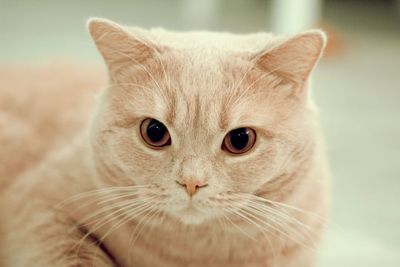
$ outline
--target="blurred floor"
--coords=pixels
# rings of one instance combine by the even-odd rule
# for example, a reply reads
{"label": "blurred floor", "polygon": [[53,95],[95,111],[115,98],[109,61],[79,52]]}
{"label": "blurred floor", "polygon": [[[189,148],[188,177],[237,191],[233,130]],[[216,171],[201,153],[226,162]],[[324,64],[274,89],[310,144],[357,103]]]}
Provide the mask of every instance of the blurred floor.
{"label": "blurred floor", "polygon": [[[322,123],[326,137],[333,175],[333,194],[332,225],[327,236],[319,267],[377,266],[400,267],[400,165],[400,47],[400,27],[399,10],[380,5],[378,1],[358,1],[357,5],[347,1],[329,1],[324,8],[324,23],[335,28],[343,42],[343,51],[322,61],[314,75],[313,94],[320,109]],[[90,16],[104,16],[122,23],[147,27],[158,26],[181,30],[195,28],[241,32],[270,30],[270,2],[260,0],[238,1],[221,1],[204,27],[199,21],[190,22],[180,1],[82,1],[22,1],[0,0],[0,64],[13,63],[23,64],[42,63],[55,58],[72,59],[99,63],[100,59],[86,32],[84,25],[85,19]]]}

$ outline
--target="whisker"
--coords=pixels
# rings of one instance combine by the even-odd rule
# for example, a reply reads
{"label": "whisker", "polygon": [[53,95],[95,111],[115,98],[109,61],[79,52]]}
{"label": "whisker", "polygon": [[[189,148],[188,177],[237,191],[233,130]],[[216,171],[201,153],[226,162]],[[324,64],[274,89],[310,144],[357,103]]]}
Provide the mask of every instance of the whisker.
{"label": "whisker", "polygon": [[137,189],[149,188],[152,186],[146,185],[137,185],[133,186],[125,186],[117,187],[115,186],[96,189],[84,192],[74,195],[68,198],[63,200],[59,203],[54,206],[55,208],[62,207],[62,206],[71,202],[77,201],[87,197],[96,196],[100,194],[113,192],[122,191],[131,191]]}
{"label": "whisker", "polygon": [[[232,212],[246,221],[252,225],[256,226],[257,230],[258,228],[265,236],[265,231],[268,230],[264,227],[261,227],[260,225],[250,218],[241,212],[241,210],[234,210],[233,208]],[[273,234],[272,232],[268,232],[268,233]]]}
{"label": "whisker", "polygon": [[222,217],[218,216],[216,216],[216,218],[218,222],[219,226],[224,237],[225,243],[228,242],[227,229],[228,229],[225,221],[226,220],[225,216],[227,215],[223,215]]}
{"label": "whisker", "polygon": [[[247,233],[240,227],[235,224],[229,217],[230,216],[224,216],[227,220],[230,223],[245,236],[252,240],[256,242],[257,240],[253,237]],[[236,218],[237,216],[238,215],[233,212],[234,210],[228,207],[223,208],[227,211],[228,211],[228,213],[232,215],[236,215]]]}
{"label": "whisker", "polygon": [[242,212],[253,218],[261,223],[267,227],[268,227],[275,231],[289,240],[291,240],[298,244],[299,244],[305,247],[309,247],[301,241],[295,238],[294,238],[284,231],[267,222],[267,221],[269,218],[264,216],[264,219],[263,219],[249,211],[242,209],[241,212]]}
{"label": "whisker", "polygon": [[243,218],[252,225],[256,226],[256,227],[263,235],[267,241],[269,246],[271,250],[273,260],[272,258],[272,260],[274,265],[272,266],[276,266],[276,261],[277,257],[276,256],[276,252],[273,245],[272,246],[272,242],[269,236],[267,235],[269,234],[273,235],[273,233],[269,231],[268,230],[267,228],[260,226],[260,224],[256,222],[247,216],[244,216],[246,215],[240,213],[239,210],[237,211],[233,211],[236,213],[241,217]]}
{"label": "whisker", "polygon": [[318,220],[319,222],[324,223],[326,222],[326,219],[319,215],[313,212],[302,209],[291,205],[280,202],[279,202],[264,198],[257,198],[258,201],[263,202],[265,202],[274,205],[289,209],[296,211],[309,216]]}
{"label": "whisker", "polygon": [[[295,238],[290,238],[293,240],[297,243],[302,244],[302,246],[304,242],[300,242],[299,239],[307,238],[308,240],[312,242],[314,247],[313,237],[309,234],[313,232],[309,231],[303,231],[304,229],[303,227],[297,228],[292,227],[289,223],[288,221],[281,217],[279,213],[272,213],[268,210],[264,210],[264,212],[262,212],[258,210],[253,207],[250,207],[251,211],[251,212],[255,217],[259,217],[262,221],[263,219],[261,218],[266,218],[272,222],[270,223],[275,223],[276,227],[275,227],[271,225],[269,226],[283,234],[291,235],[295,235],[297,237]],[[284,220],[279,221],[278,218],[282,218]],[[281,231],[278,227],[282,227]],[[291,230],[290,232],[289,234],[289,230]],[[266,216],[269,215],[268,217]],[[289,236],[284,236],[287,237]]]}
{"label": "whisker", "polygon": [[[79,220],[79,224],[84,225],[84,223],[89,224],[89,220],[101,214],[106,213],[107,213],[105,217],[102,219],[111,218],[115,215],[126,210],[129,210],[133,208],[139,207],[143,204],[147,204],[143,201],[148,201],[153,199],[157,197],[150,197],[145,199],[141,199],[137,201],[128,200],[115,203],[112,205],[107,205],[101,209],[96,211],[93,213],[87,216],[83,219]],[[111,214],[107,212],[112,211]]]}
{"label": "whisker", "polygon": [[[124,225],[125,224],[133,220],[139,216],[142,216],[144,214],[144,215],[145,217],[147,213],[146,214],[143,213],[147,212],[149,210],[151,210],[154,205],[150,204],[146,204],[148,205],[143,205],[144,207],[135,213],[134,212],[134,216],[130,216],[132,215],[132,210],[130,211],[131,215],[127,212],[124,213],[124,215],[121,220],[111,227],[100,239],[100,243],[103,243],[108,236],[113,232]],[[99,247],[96,251],[96,255],[99,249]]]}
{"label": "whisker", "polygon": [[[77,253],[79,254],[79,251],[82,244],[85,239],[93,233],[100,229],[102,227],[110,223],[117,218],[121,218],[117,224],[120,226],[120,223],[125,221],[127,217],[126,212],[122,212],[122,214],[115,214],[113,214],[118,216],[109,216],[110,214],[103,218],[98,222],[97,222],[95,226],[86,233],[78,242],[79,245]],[[130,212],[131,212],[135,211],[138,216],[142,213],[143,210],[146,210],[147,206],[151,205],[147,203],[144,204],[140,205],[133,208],[132,210],[132,207]],[[120,213],[122,211],[127,210],[129,205],[116,210]],[[100,239],[103,243],[104,239],[104,238]],[[113,229],[115,226],[114,224]]]}
{"label": "whisker", "polygon": [[[155,214],[157,214],[159,210],[157,208],[154,204],[153,206],[149,208],[149,212],[145,214],[141,221],[140,221],[131,235],[129,245],[128,247],[132,247],[133,245],[139,237],[144,228],[145,224],[151,221]],[[134,239],[131,238],[133,237]],[[136,233],[137,231],[137,235]]]}
{"label": "whisker", "polygon": [[270,204],[276,207],[274,208],[268,205],[270,201],[267,199],[254,196],[255,197],[251,197],[248,199],[249,203],[253,204],[252,208],[256,208],[260,210],[260,212],[268,212],[297,224],[311,231],[313,230],[311,226],[306,224],[299,220],[297,218],[290,214],[285,210],[281,210],[281,208],[283,207],[272,204]]}
{"label": "whisker", "polygon": [[[288,214],[283,213],[278,210],[270,208],[265,202],[255,202],[261,198],[253,195],[241,193],[236,193],[236,197],[242,201],[244,200],[249,202],[239,209],[231,209],[231,212],[239,216],[242,215],[242,219],[247,218],[247,221],[251,220],[255,226],[257,222],[263,225],[262,229],[266,228],[274,231],[284,237],[295,242],[311,249],[309,246],[299,239],[303,239],[305,236],[311,240],[313,240],[310,235],[311,230],[303,227],[299,229],[289,225],[288,223],[294,224],[298,227],[306,224],[301,222],[300,225],[298,220]],[[298,237],[297,238],[290,236],[294,234]],[[309,232],[304,232],[304,230],[309,230]],[[299,232],[301,232],[301,236],[298,236]],[[280,218],[282,220],[276,220]]]}
{"label": "whisker", "polygon": [[257,209],[261,212],[268,212],[287,220],[302,226],[303,227],[309,230],[312,230],[312,228],[308,225],[302,222],[293,216],[292,216],[288,213],[268,206],[263,203],[261,204],[253,200],[249,200],[249,202],[253,204],[253,208]]}
{"label": "whisker", "polygon": [[[107,198],[103,198],[103,199],[97,202],[96,203],[96,204],[101,205],[105,203],[112,202],[119,200],[123,198],[130,198],[130,200],[137,200],[137,197],[143,194],[142,192],[128,192],[120,194],[119,194],[115,196]],[[142,198],[141,200],[143,200]]]}

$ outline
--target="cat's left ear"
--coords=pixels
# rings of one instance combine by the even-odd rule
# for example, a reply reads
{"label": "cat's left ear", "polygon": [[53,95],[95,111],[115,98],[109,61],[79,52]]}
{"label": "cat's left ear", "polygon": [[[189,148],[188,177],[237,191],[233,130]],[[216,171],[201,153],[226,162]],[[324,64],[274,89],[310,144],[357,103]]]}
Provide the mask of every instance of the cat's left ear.
{"label": "cat's left ear", "polygon": [[138,28],[134,31],[109,20],[96,18],[91,18],[88,22],[89,31],[99,51],[103,57],[111,73],[114,72],[127,65],[131,66],[143,64],[148,59],[154,56],[155,53],[159,53],[159,47],[144,37],[145,31]]}
{"label": "cat's left ear", "polygon": [[283,83],[291,83],[300,84],[306,81],[319,59],[320,58],[326,44],[326,37],[325,33],[319,30],[311,30],[313,31],[308,31],[290,38],[274,47],[261,52],[255,58],[257,67],[266,72],[275,74],[281,78]]}

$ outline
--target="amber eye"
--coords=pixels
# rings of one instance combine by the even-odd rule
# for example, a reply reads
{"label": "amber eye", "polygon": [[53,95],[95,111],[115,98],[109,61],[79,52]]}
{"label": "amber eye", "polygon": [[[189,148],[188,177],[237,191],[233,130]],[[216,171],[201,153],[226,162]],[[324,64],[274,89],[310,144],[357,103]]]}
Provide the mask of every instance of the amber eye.
{"label": "amber eye", "polygon": [[242,127],[244,128],[238,128],[231,131],[225,136],[222,146],[223,149],[233,154],[240,154],[244,153],[248,151],[252,148],[255,143],[256,139],[256,134],[254,130],[250,128],[246,127]]}
{"label": "amber eye", "polygon": [[168,130],[164,124],[159,121],[154,119],[149,118],[144,120],[141,124],[140,129],[141,135],[145,142],[151,146],[155,148],[160,148],[171,144],[171,139]]}

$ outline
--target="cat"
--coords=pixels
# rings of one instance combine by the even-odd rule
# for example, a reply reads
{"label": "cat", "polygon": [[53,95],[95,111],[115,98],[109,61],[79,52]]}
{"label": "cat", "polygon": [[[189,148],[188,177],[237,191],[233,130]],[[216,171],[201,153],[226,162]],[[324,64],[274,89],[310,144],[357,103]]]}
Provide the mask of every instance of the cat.
{"label": "cat", "polygon": [[[103,75],[71,67],[66,70],[52,68],[30,78],[21,78],[20,87],[31,88],[31,99],[40,95],[39,100],[19,101],[20,109],[0,107],[0,140],[5,147],[0,155],[3,167],[0,171],[0,230],[0,257],[4,267],[96,266],[173,267],[221,266],[238,267],[314,267],[317,248],[325,226],[328,206],[328,171],[315,108],[309,96],[309,77],[325,48],[326,38],[322,31],[314,30],[287,37],[263,33],[240,35],[226,33],[196,32],[177,33],[159,29],[147,30],[122,26],[109,20],[93,18],[88,21],[89,32],[105,62],[108,77],[107,86],[97,94],[93,110],[91,102]],[[3,99],[18,99],[26,97],[9,88],[18,88],[7,73],[2,88]]]}

